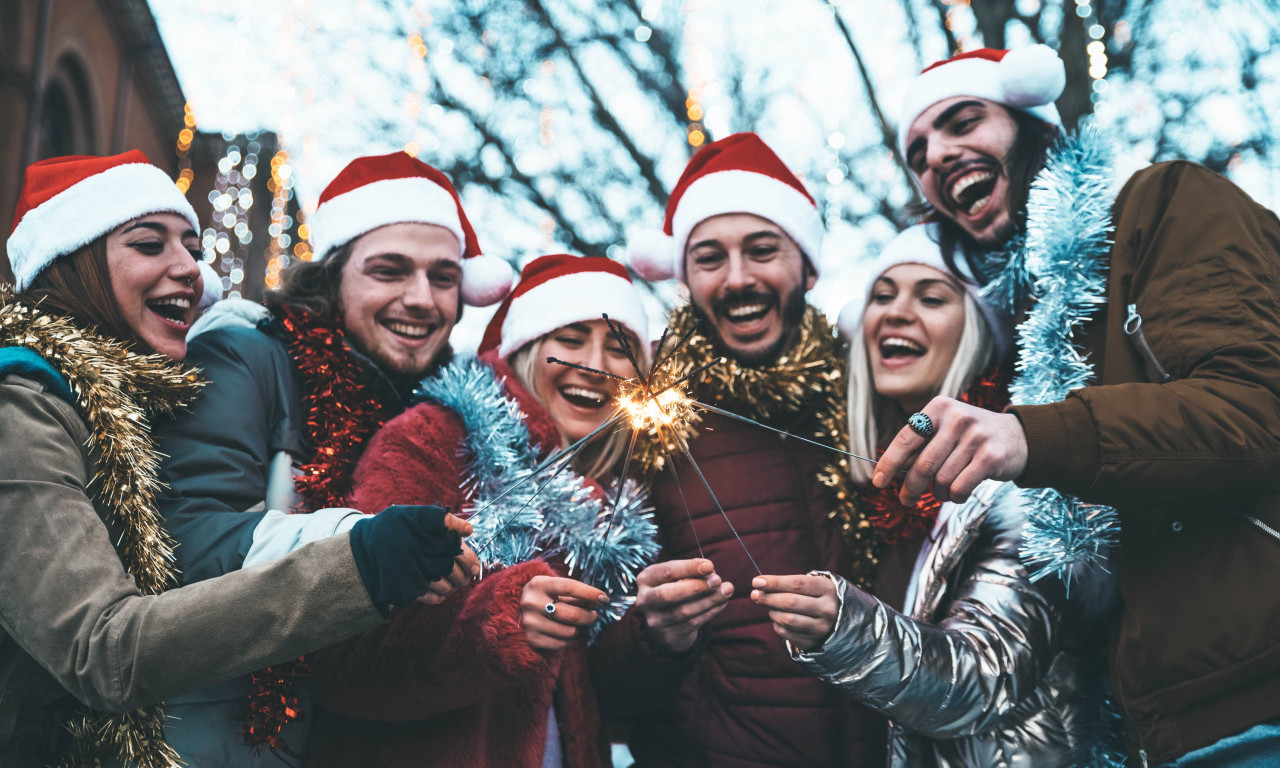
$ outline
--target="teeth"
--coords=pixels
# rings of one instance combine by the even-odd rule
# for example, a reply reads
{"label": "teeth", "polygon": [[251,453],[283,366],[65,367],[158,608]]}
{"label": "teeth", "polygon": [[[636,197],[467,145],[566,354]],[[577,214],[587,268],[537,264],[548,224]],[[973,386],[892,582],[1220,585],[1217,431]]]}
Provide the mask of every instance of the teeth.
{"label": "teeth", "polygon": [[603,404],[605,400],[605,396],[601,393],[579,387],[569,386],[560,388],[563,395],[590,400],[598,404]]}
{"label": "teeth", "polygon": [[954,182],[949,191],[950,198],[959,206],[967,208],[967,212],[971,213],[979,207],[975,203],[984,202],[989,195],[967,205],[961,203],[961,197],[963,193],[975,184],[995,179],[995,174],[989,171],[978,171],[973,173],[966,174]]}
{"label": "teeth", "polygon": [[753,304],[735,307],[726,310],[726,314],[732,319],[736,319],[764,312],[767,308],[767,304]]}
{"label": "teeth", "polygon": [[882,349],[897,348],[904,349],[909,351],[923,353],[926,349],[921,345],[909,340],[897,337],[890,337],[884,339],[880,342]]}
{"label": "teeth", "polygon": [[389,321],[384,324],[390,330],[401,335],[412,338],[421,338],[430,334],[430,328],[401,322]]}
{"label": "teeth", "polygon": [[191,309],[192,303],[190,299],[181,297],[168,297],[166,298],[157,299],[147,302],[152,306],[173,306],[183,310]]}

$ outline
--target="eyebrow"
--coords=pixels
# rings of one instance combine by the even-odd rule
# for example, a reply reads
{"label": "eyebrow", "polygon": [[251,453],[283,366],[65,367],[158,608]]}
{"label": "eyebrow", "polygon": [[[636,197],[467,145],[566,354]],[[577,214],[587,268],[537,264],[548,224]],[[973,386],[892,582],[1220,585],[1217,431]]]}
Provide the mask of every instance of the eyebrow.
{"label": "eyebrow", "polygon": [[576,332],[584,334],[590,334],[591,330],[590,327],[583,323],[570,323],[562,326]]}
{"label": "eyebrow", "polygon": [[[759,239],[768,238],[781,239],[781,233],[775,231],[765,230],[761,230],[747,235],[743,237],[744,242],[748,242]],[[688,250],[692,251],[704,246],[709,246],[722,247],[720,240],[713,238],[709,238],[693,244],[689,246]]]}
{"label": "eyebrow", "polygon": [[[364,266],[381,260],[391,262],[400,267],[412,267],[412,260],[407,255],[392,251],[393,252],[377,253],[369,256],[365,259]],[[451,267],[460,271],[461,267],[455,260],[441,257],[433,260],[425,267],[429,271],[444,267]]]}
{"label": "eyebrow", "polygon": [[[962,290],[953,280],[946,278],[926,278],[915,281],[914,288],[927,287],[936,284],[941,284],[953,290],[958,293]],[[895,288],[899,287],[896,281],[889,277],[885,276],[881,276],[873,283],[873,287],[877,284],[882,283],[886,283]]]}
{"label": "eyebrow", "polygon": [[[136,229],[143,229],[150,230],[162,235],[168,235],[168,228],[162,223],[150,221],[139,221],[121,230],[121,235],[126,234]],[[199,238],[198,233],[193,229],[188,228],[181,234],[181,239],[185,240],[189,238]]]}
{"label": "eyebrow", "polygon": [[[933,120],[931,125],[934,130],[940,129],[960,111],[971,106],[983,106],[982,101],[975,99],[969,99],[957,102],[946,108]],[[920,136],[908,146],[906,159],[909,163],[912,156],[927,142],[924,136]]]}

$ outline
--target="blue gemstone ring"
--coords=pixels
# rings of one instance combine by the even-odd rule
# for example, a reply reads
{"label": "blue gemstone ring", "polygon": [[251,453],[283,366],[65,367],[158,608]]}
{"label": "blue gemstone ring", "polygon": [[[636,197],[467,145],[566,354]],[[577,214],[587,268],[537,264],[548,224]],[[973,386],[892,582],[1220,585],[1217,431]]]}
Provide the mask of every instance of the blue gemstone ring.
{"label": "blue gemstone ring", "polygon": [[932,438],[936,433],[932,420],[928,415],[922,412],[915,412],[907,419],[907,426],[918,435],[926,440]]}
{"label": "blue gemstone ring", "polygon": [[545,613],[549,616],[553,616],[556,612],[556,602],[552,601],[546,605],[544,609]]}

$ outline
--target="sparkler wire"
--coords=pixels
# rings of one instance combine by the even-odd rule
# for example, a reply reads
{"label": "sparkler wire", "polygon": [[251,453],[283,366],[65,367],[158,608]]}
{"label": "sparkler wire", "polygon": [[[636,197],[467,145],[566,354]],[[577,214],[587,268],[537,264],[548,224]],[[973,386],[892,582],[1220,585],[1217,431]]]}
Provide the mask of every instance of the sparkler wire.
{"label": "sparkler wire", "polygon": [[699,556],[705,559],[705,554],[700,539],[693,521],[676,466],[677,463],[674,456],[663,446],[663,450],[666,454],[668,458],[668,463],[674,476],[675,484],[680,496],[683,508],[685,512],[699,552]]}
{"label": "sparkler wire", "polygon": [[743,541],[729,517],[713,491],[692,454],[683,436],[675,433],[685,457],[691,465],[714,502],[732,533],[742,548],[758,575],[763,575],[761,570]]}

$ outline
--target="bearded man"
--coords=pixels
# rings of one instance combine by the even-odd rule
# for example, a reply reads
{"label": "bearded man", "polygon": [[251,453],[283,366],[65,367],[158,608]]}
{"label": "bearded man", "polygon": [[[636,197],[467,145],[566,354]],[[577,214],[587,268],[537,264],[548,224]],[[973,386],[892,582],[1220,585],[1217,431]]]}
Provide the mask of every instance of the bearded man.
{"label": "bearded man", "polygon": [[[266,307],[241,300],[219,302],[193,327],[188,359],[210,380],[190,412],[159,428],[159,448],[168,456],[161,473],[168,486],[159,505],[178,544],[177,563],[186,584],[275,559],[309,542],[348,530],[362,513],[345,507],[352,473],[368,439],[378,427],[403,410],[417,381],[451,356],[449,337],[464,302],[481,305],[502,298],[513,276],[505,261],[482,256],[455,189],[442,173],[401,152],[353,160],[324,190],[310,225],[316,260],[296,264],[283,271],[281,289],[268,294]],[[303,716],[309,697],[298,666],[238,678],[174,701],[168,739],[189,764],[204,766],[276,766],[284,757],[305,755],[309,723]],[[470,579],[474,558],[467,550],[439,591]]]}
{"label": "bearded man", "polygon": [[[901,125],[901,147],[924,195],[975,274],[1027,316],[1019,331],[1020,372],[1013,385],[1014,406],[999,415],[939,397],[894,438],[872,480],[882,488],[904,467],[903,502],[912,502],[931,485],[939,499],[964,500],[983,479],[1013,480],[1028,489],[1054,489],[1024,495],[1033,510],[1023,559],[1063,576],[1086,564],[1077,555],[1101,551],[1107,530],[1081,542],[1080,527],[1120,525],[1114,566],[1124,603],[1110,643],[1112,692],[1123,719],[1130,754],[1137,764],[1238,766],[1270,764],[1280,747],[1280,593],[1269,576],[1280,568],[1280,221],[1225,178],[1188,161],[1160,163],[1134,174],[1114,198],[1110,188],[1117,180],[1099,136],[1087,129],[1038,152],[1062,132],[1053,102],[1063,89],[1062,66],[1055,53],[1041,47],[1020,51],[974,51],[931,66],[912,83]],[[1113,505],[1116,514],[1079,503]],[[1059,546],[1075,540],[1074,553]]]}
{"label": "bearded man", "polygon": [[[603,633],[592,654],[592,675],[605,710],[630,720],[630,747],[638,766],[838,766],[883,764],[885,721],[806,675],[792,663],[764,612],[750,603],[748,585],[758,573],[835,570],[870,586],[879,553],[853,506],[848,470],[837,453],[710,412],[691,433],[651,440],[635,458],[641,465],[658,470],[651,496],[663,549],[661,561],[641,572],[636,604],[623,620]],[[651,280],[676,274],[689,290],[689,303],[672,314],[656,387],[709,365],[686,386],[690,397],[801,437],[844,448],[844,351],[829,323],[804,298],[817,279],[817,258],[824,230],[816,204],[801,182],[757,135],[743,132],[712,143],[693,156],[669,199],[664,230],[669,239],[631,250],[632,265]],[[898,598],[905,590],[905,566],[899,575]]]}

